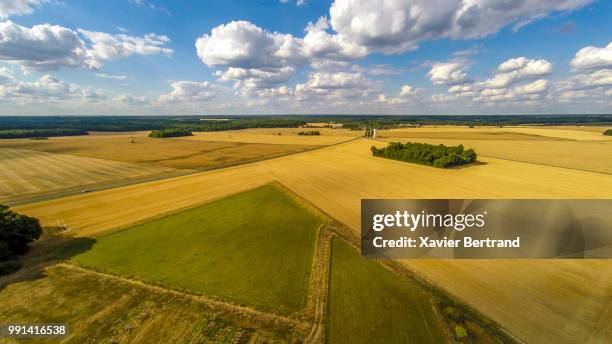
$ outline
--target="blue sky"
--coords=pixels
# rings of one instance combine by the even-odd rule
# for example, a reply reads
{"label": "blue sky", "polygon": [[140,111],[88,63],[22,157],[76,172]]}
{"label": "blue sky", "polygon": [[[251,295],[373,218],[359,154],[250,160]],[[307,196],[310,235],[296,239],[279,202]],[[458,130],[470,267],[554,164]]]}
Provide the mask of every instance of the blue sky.
{"label": "blue sky", "polygon": [[610,113],[612,102],[612,1],[574,0],[427,0],[351,0],[317,1],[313,0],[203,1],[117,0],[102,1],[0,0],[0,115],[95,114],[221,114],[330,113],[449,114]]}

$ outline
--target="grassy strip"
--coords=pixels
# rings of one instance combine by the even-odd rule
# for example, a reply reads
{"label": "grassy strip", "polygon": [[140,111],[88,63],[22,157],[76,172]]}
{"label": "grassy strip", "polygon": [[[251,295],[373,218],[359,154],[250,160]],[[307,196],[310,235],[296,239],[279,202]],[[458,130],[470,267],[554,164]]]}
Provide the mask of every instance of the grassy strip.
{"label": "grassy strip", "polygon": [[437,343],[444,342],[444,333],[429,301],[429,296],[417,287],[372,261],[361,257],[354,248],[338,239],[332,239],[332,261],[330,277],[327,340],[331,343],[370,343],[374,340],[383,343]]}

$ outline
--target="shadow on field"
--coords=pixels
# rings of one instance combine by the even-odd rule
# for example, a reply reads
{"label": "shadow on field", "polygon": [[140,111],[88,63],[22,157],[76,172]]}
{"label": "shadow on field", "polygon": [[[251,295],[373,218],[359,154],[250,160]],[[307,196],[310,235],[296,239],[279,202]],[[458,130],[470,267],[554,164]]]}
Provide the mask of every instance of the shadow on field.
{"label": "shadow on field", "polygon": [[4,276],[0,276],[0,292],[10,284],[34,280],[45,277],[45,267],[56,264],[62,260],[67,260],[75,256],[90,250],[96,242],[94,238],[73,237],[58,235],[59,231],[55,228],[45,228],[42,237],[31,245],[27,254],[21,257],[22,267],[15,272]]}
{"label": "shadow on field", "polygon": [[472,167],[477,166],[488,165],[488,163],[487,162],[477,161],[475,162],[463,165],[449,167],[446,169],[463,169]]}

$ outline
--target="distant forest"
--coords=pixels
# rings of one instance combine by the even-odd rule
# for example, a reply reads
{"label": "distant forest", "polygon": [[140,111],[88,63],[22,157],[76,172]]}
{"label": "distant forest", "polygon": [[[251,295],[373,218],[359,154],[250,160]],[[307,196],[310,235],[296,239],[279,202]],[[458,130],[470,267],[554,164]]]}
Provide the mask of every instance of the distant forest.
{"label": "distant forest", "polygon": [[477,155],[473,149],[465,149],[462,145],[456,146],[436,145],[421,143],[413,143],[409,142],[405,144],[392,142],[385,148],[378,148],[372,145],[371,150],[374,156],[382,157],[397,160],[416,163],[441,168],[445,168],[473,163],[477,160]]}
{"label": "distant forest", "polygon": [[30,138],[39,138],[59,136],[69,136],[84,135],[88,135],[88,132],[83,130],[77,129],[53,128],[51,129],[20,129],[0,130],[0,139]]}
{"label": "distant forest", "polygon": [[433,125],[465,125],[469,126],[490,125],[498,126],[526,124],[538,125],[601,124],[612,124],[612,115],[517,115],[513,116],[503,115],[416,115],[412,116],[384,115],[265,115],[256,116],[89,116],[16,116],[0,117],[0,138],[45,137],[71,135],[81,135],[91,131],[121,132],[125,131],[158,130],[178,128],[194,132],[280,127],[301,127],[310,122],[319,122],[341,124],[346,128],[355,130],[395,128],[406,126]]}

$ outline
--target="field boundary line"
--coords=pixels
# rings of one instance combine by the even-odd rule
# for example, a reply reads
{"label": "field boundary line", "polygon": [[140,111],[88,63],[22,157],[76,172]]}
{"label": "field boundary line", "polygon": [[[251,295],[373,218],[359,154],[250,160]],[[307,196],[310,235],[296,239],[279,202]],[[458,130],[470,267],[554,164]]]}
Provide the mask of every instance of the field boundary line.
{"label": "field boundary line", "polygon": [[65,262],[61,262],[52,266],[65,268],[69,270],[74,270],[138,286],[151,291],[179,296],[207,305],[214,312],[235,316],[246,323],[259,326],[264,329],[272,327],[281,331],[294,330],[305,333],[309,327],[308,322],[299,320],[291,317],[262,311],[253,308],[215,299],[210,298],[205,295],[193,294],[175,289],[165,288],[156,284],[152,284],[145,281],[134,279],[90,269],[76,264]]}
{"label": "field boundary line", "polygon": [[314,310],[314,318],[312,327],[304,342],[308,344],[313,343],[325,343],[326,316],[329,291],[329,272],[331,260],[331,231],[328,230],[329,222],[320,228],[317,242],[315,262],[311,279],[311,295],[307,308],[308,312]]}

